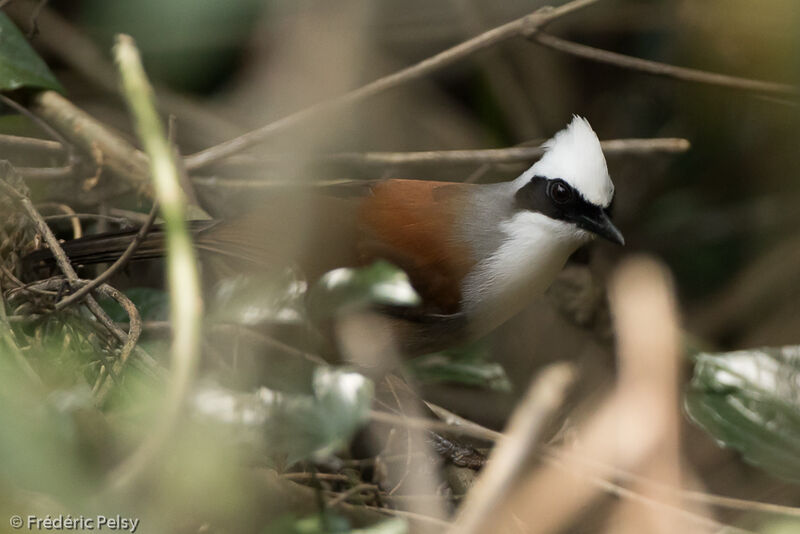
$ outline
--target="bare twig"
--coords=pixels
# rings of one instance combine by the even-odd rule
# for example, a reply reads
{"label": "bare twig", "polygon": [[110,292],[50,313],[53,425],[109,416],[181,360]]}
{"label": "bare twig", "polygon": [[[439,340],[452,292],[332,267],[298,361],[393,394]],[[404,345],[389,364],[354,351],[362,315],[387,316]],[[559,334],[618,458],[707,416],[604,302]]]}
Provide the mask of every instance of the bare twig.
{"label": "bare twig", "polygon": [[186,158],[187,169],[192,170],[204,167],[262,142],[270,136],[289,127],[294,126],[320,114],[334,111],[420,78],[488,47],[516,36],[531,36],[552,21],[592,4],[598,0],[574,0],[556,8],[546,7],[481,34],[407,68],[381,78],[359,88],[334,98],[306,108],[262,127],[220,144],[191,155]]}
{"label": "bare twig", "polygon": [[588,46],[568,41],[544,32],[539,32],[531,37],[536,42],[546,47],[562,52],[594,61],[613,65],[622,68],[675,79],[761,93],[765,93],[774,95],[797,96],[800,92],[795,85],[756,80],[726,75],[688,68],[675,66],[654,61],[633,57]]}
{"label": "bare twig", "polygon": [[43,130],[57,141],[65,148],[67,149],[69,155],[68,158],[71,162],[73,155],[72,157],[73,146],[66,138],[46,121],[37,116],[21,105],[14,100],[0,93],[0,100],[5,104],[12,108],[19,113],[29,118]]}
{"label": "bare twig", "polygon": [[[4,180],[0,178],[0,188],[15,201],[20,204],[34,223],[38,232],[42,235],[55,258],[60,269],[70,283],[78,283],[80,280],[55,236],[40,215],[28,197],[20,193]],[[130,342],[129,336],[117,326],[114,323],[93,297],[87,296],[86,301],[87,307],[98,320],[105,327],[127,347]],[[135,346],[136,353],[147,372],[154,376],[159,376],[159,365],[142,349]]]}
{"label": "bare twig", "polygon": [[10,147],[16,150],[26,150],[37,151],[44,155],[52,155],[50,156],[62,155],[64,151],[64,145],[60,142],[30,137],[19,136],[6,134],[0,134],[0,145]]}
{"label": "bare twig", "polygon": [[[371,166],[437,164],[511,163],[532,161],[542,156],[545,149],[539,145],[535,147],[513,147],[498,149],[454,150],[406,152],[385,152],[341,153],[318,156],[321,160]],[[680,138],[658,138],[654,139],[617,139],[600,142],[606,155],[623,154],[672,153],[684,152],[690,148],[689,140]],[[247,157],[241,157],[241,161],[247,161]]]}
{"label": "bare twig", "polygon": [[53,91],[41,91],[33,99],[30,106],[31,111],[53,127],[71,143],[80,148],[83,153],[92,156],[98,153],[102,155],[102,165],[130,182],[135,188],[149,188],[147,157],[141,152],[59,94]]}
{"label": "bare twig", "polygon": [[[111,390],[110,384],[105,383],[106,372],[117,377],[136,348],[137,343],[142,331],[142,323],[138,310],[132,301],[120,291],[107,284],[100,284],[92,289],[102,295],[117,301],[129,317],[128,331],[119,356],[114,362],[111,370],[102,369],[93,389],[97,406],[102,406]],[[51,278],[46,280],[36,282],[24,289],[52,291],[56,289],[59,293],[65,282],[71,286],[85,287],[94,281],[80,279],[68,280],[61,278]]]}
{"label": "bare twig", "polygon": [[375,491],[379,489],[377,485],[366,483],[362,483],[356,485],[349,489],[336,495],[336,496],[327,503],[327,507],[334,507],[347,501],[351,497],[358,494],[362,491],[367,490]]}
{"label": "bare twig", "polygon": [[156,201],[153,205],[147,220],[134,237],[134,238],[120,257],[107,269],[88,284],[82,287],[74,293],[66,297],[57,303],[55,307],[56,310],[61,310],[74,303],[82,299],[98,286],[108,280],[125,266],[136,251],[155,221],[158,211],[158,204]]}
{"label": "bare twig", "polygon": [[44,221],[49,221],[65,219],[92,220],[104,220],[124,227],[128,226],[129,227],[133,225],[133,222],[128,218],[92,213],[75,213],[73,214],[51,215],[43,216]]}
{"label": "bare twig", "polygon": [[[77,239],[83,236],[82,228],[80,224],[80,219],[76,216],[76,212],[69,206],[65,204],[56,202],[48,202],[44,203],[37,204],[37,209],[41,211],[43,209],[52,208],[60,211],[64,213],[64,217],[69,219],[72,226],[73,234],[73,239]],[[42,218],[47,220],[47,216]]]}

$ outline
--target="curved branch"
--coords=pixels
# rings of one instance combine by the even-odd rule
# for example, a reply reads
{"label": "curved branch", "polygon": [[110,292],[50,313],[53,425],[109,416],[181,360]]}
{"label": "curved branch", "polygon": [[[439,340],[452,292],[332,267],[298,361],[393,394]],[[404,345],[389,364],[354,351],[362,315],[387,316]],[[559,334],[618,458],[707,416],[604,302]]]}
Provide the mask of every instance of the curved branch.
{"label": "curved branch", "polygon": [[134,238],[120,257],[107,269],[89,283],[82,287],[74,293],[66,297],[57,303],[55,307],[56,310],[61,310],[72,304],[81,300],[96,288],[112,277],[116,273],[125,266],[136,251],[154,223],[158,210],[158,204],[156,201],[153,205],[147,220],[134,237]]}

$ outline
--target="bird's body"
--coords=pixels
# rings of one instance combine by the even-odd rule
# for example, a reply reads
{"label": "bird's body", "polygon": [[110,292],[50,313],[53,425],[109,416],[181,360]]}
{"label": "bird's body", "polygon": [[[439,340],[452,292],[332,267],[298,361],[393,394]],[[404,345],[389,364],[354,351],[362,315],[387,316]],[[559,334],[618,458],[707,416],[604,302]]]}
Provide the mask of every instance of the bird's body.
{"label": "bird's body", "polygon": [[[259,270],[297,264],[311,280],[336,267],[364,265],[378,259],[388,260],[404,270],[423,301],[417,309],[388,311],[399,343],[407,353],[422,353],[484,335],[520,311],[533,298],[547,288],[572,253],[596,234],[621,243],[623,238],[609,220],[607,211],[614,193],[597,137],[584,119],[577,118],[547,143],[545,156],[513,182],[482,185],[398,179],[341,186],[296,198],[278,196],[260,207],[259,212],[225,221],[198,223],[194,229],[196,247],[209,258],[240,261]],[[66,243],[65,250],[75,264],[108,261],[123,251],[132,233],[126,239],[117,236],[92,236]],[[163,238],[159,230],[151,234],[140,247],[139,257],[153,257],[163,253]],[[306,230],[287,233],[286,228]]]}

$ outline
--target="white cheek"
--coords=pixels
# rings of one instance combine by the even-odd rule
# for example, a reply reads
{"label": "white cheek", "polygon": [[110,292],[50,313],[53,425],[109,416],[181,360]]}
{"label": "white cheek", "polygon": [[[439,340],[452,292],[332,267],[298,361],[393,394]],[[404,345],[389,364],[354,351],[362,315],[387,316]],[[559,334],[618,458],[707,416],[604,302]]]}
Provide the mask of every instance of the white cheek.
{"label": "white cheek", "polygon": [[570,254],[582,244],[590,240],[591,235],[566,222],[553,220],[541,214],[532,212],[520,212],[501,226],[507,237],[504,242],[492,255],[480,262],[472,274],[465,279],[462,290],[464,309],[470,318],[475,335],[482,335],[507,320],[518,312],[536,296],[546,289],[563,266]]}

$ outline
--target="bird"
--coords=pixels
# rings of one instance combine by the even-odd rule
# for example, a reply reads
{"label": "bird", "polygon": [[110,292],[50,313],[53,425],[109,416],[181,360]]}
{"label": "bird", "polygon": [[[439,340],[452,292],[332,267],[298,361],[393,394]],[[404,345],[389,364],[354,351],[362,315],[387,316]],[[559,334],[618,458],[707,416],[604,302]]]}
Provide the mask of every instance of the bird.
{"label": "bird", "polygon": [[[388,320],[393,338],[403,354],[411,356],[433,352],[483,337],[514,316],[549,286],[570,257],[580,247],[599,237],[624,246],[624,237],[610,218],[615,191],[598,137],[586,119],[575,115],[568,124],[543,144],[543,156],[517,178],[506,182],[485,184],[396,179],[355,182],[320,189],[299,199],[290,193],[275,195],[255,210],[222,220],[199,221],[189,224],[196,247],[204,260],[226,263],[232,261],[246,264],[258,272],[298,264],[309,282],[336,268],[366,265],[377,260],[387,260],[404,270],[422,302],[415,306],[381,306],[377,311]],[[66,242],[63,249],[75,265],[114,261],[130,243],[136,231],[93,235]],[[164,256],[164,229],[155,226],[137,249],[134,260]],[[53,260],[48,250],[40,250],[26,258],[30,266]],[[307,227],[300,241],[286,228]]]}

